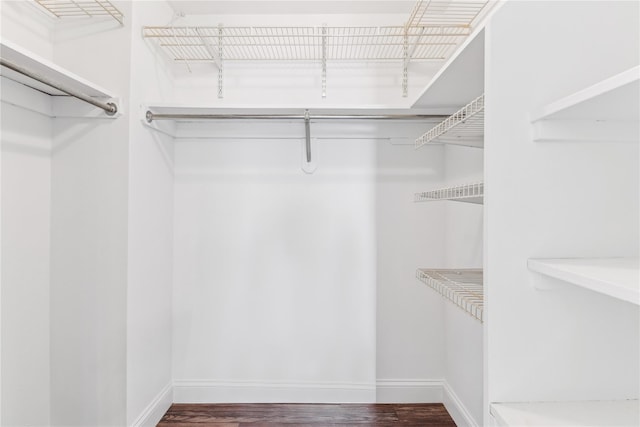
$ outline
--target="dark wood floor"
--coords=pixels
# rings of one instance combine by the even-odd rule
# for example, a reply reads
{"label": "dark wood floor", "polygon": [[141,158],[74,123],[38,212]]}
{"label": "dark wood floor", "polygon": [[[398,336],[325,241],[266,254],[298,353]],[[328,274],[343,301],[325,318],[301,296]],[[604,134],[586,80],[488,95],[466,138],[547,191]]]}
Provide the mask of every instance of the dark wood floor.
{"label": "dark wood floor", "polygon": [[406,426],[424,426],[455,427],[455,424],[442,404],[173,404],[159,423],[157,427],[251,427],[300,426],[318,427],[323,426],[370,426],[383,427]]}

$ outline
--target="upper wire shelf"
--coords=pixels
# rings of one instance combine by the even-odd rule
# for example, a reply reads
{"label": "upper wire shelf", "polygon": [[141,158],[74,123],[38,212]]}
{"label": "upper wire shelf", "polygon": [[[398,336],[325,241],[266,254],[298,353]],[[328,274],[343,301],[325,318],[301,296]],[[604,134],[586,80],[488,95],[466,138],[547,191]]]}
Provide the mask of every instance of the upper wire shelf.
{"label": "upper wire shelf", "polygon": [[485,0],[468,1],[443,1],[419,0],[414,7],[405,26],[414,27],[433,25],[472,25],[479,17],[484,8],[489,2]]}
{"label": "upper wire shelf", "polygon": [[155,40],[173,61],[185,62],[254,61],[291,61],[354,60],[379,61],[402,60],[406,57],[411,60],[445,60],[460,42],[470,34],[470,29],[463,26],[425,26],[405,28],[401,26],[375,27],[323,27],[143,27],[143,37]]}
{"label": "upper wire shelf", "polygon": [[447,299],[481,322],[483,322],[483,302],[484,298],[483,291],[483,269],[439,269],[435,270],[425,269],[418,269],[416,273],[416,277]]}
{"label": "upper wire shelf", "polygon": [[415,149],[419,148],[426,144],[433,143],[447,143],[457,145],[461,145],[479,147],[483,147],[484,123],[484,93],[477,98],[437,125],[415,140]]}
{"label": "upper wire shelf", "polygon": [[479,204],[483,204],[484,189],[484,185],[481,181],[480,183],[474,183],[445,188],[418,193],[414,194],[414,202],[423,202],[441,200],[448,200],[465,202]]}
{"label": "upper wire shelf", "polygon": [[123,26],[124,14],[108,0],[34,0],[41,6],[54,16],[59,18],[68,17],[83,17],[110,16]]}
{"label": "upper wire shelf", "polygon": [[225,61],[311,61],[320,63],[322,68],[322,98],[326,97],[326,73],[328,61],[399,61],[402,65],[402,96],[408,96],[408,64],[412,61],[443,61],[450,57],[472,32],[474,26],[488,9],[489,0],[475,0],[423,1],[419,0],[407,22],[401,26],[365,26],[353,27],[317,26],[227,27],[220,25],[216,27],[204,26],[143,26],[143,37],[154,40],[172,61],[186,64],[190,70],[190,62],[214,62],[218,69],[218,97],[223,98],[223,67]]}

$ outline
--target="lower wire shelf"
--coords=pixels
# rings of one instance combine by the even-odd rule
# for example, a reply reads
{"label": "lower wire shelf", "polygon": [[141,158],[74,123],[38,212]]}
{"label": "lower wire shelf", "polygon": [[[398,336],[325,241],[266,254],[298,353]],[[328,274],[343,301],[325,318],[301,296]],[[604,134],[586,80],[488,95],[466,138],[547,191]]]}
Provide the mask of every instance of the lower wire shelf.
{"label": "lower wire shelf", "polygon": [[483,285],[483,269],[419,269],[415,272],[417,278],[476,319],[483,323],[483,302],[484,298]]}
{"label": "lower wire shelf", "polygon": [[483,204],[484,190],[484,184],[481,182],[475,183],[466,184],[419,193],[414,194],[414,202],[422,202],[442,200],[447,200],[464,202],[478,204]]}

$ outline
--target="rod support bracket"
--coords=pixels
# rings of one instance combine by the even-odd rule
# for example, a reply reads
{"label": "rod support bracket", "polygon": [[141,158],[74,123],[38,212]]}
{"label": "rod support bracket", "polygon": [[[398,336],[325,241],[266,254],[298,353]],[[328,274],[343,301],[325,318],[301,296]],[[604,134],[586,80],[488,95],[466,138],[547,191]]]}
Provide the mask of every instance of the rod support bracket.
{"label": "rod support bracket", "polygon": [[145,120],[146,118],[147,123],[152,123],[153,121],[153,113],[149,110],[147,110],[145,116]]}
{"label": "rod support bracket", "polygon": [[310,117],[309,110],[305,110],[304,116],[305,126],[306,149],[306,159],[307,163],[311,163],[311,149],[310,126]]}

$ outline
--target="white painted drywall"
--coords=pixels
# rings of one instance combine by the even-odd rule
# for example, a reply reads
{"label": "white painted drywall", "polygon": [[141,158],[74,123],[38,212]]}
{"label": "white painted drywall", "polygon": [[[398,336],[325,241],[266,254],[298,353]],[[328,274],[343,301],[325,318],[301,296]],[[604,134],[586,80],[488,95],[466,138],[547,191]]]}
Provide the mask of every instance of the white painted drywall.
{"label": "white painted drywall", "polygon": [[[168,409],[166,397],[163,401],[157,401],[167,386],[172,386],[171,345],[172,317],[173,223],[173,139],[161,133],[155,132],[142,124],[139,108],[132,108],[130,112],[129,149],[129,193],[127,308],[127,425],[156,425],[161,415]],[[159,99],[170,94],[171,84],[163,66],[157,61],[141,37],[137,34],[132,37],[131,61],[136,64],[131,71],[130,104],[136,106],[150,99]],[[154,25],[170,18],[173,12],[165,2],[134,2],[130,18],[135,29],[143,25]],[[169,392],[168,403],[172,402]]]}
{"label": "white painted drywall", "polygon": [[[355,401],[372,401],[375,397],[375,288],[376,284],[375,219],[375,143],[361,141],[319,145],[317,155],[325,170],[309,176],[300,170],[301,144],[300,140],[214,141],[201,140],[176,142],[174,318],[174,376],[176,381],[205,380],[241,383],[304,385],[310,388],[309,392],[285,397],[293,402],[315,399],[314,391],[328,386],[353,391]],[[272,395],[264,393],[253,400],[268,401]],[[180,387],[176,387],[175,399],[181,402]]]}
{"label": "white painted drywall", "polygon": [[[638,398],[639,322],[638,307],[537,275],[527,270],[527,259],[531,257],[601,257],[638,255],[639,177],[639,145],[635,143],[532,142],[529,115],[534,109],[639,64],[638,2],[585,2],[508,2],[496,14],[487,31],[485,136],[486,196],[486,257],[485,281],[488,286],[488,400],[494,401],[604,400]],[[537,284],[551,289],[542,291],[533,287]]]}
{"label": "white painted drywall", "polygon": [[[379,387],[378,402],[421,401],[441,401],[441,393],[434,395],[424,382],[444,379],[444,352],[443,304],[441,296],[415,278],[416,268],[438,268],[444,266],[444,204],[436,202],[413,203],[414,194],[440,187],[443,177],[444,149],[440,146],[429,146],[416,151],[411,145],[392,145],[380,142],[377,147],[378,155],[377,168],[379,173],[376,185],[377,200],[374,212],[369,213],[376,216],[377,254],[376,373]],[[385,389],[387,383],[395,386],[395,391]],[[407,395],[407,390],[416,389],[415,393]]]}
{"label": "white painted drywall", "polygon": [[[176,400],[220,399],[219,390],[231,390],[226,399],[266,401],[276,398],[294,401],[375,401],[376,336],[382,346],[377,373],[387,379],[441,376],[442,357],[427,340],[443,340],[437,320],[441,313],[440,299],[432,297],[412,279],[425,237],[441,237],[439,222],[421,226],[410,242],[400,242],[389,236],[400,229],[403,236],[411,233],[413,224],[401,221],[414,217],[410,186],[397,193],[401,183],[413,185],[441,179],[434,167],[442,155],[437,149],[416,155],[411,146],[390,146],[388,141],[375,140],[375,135],[384,135],[384,126],[372,123],[357,124],[361,138],[315,140],[314,160],[319,168],[311,176],[301,171],[303,123],[242,123],[229,127],[222,124],[182,125],[178,132],[188,137],[176,141],[174,313],[174,371]],[[378,300],[378,309],[392,324],[376,335],[376,290],[378,275],[384,278],[385,294],[391,286],[399,286],[406,299]],[[339,124],[312,124],[314,137],[354,133],[353,123]],[[385,264],[393,250],[393,259],[408,258],[400,265]],[[384,217],[377,219],[377,208],[384,205]],[[400,305],[404,311],[401,317],[391,312]],[[427,257],[438,258],[437,249],[431,249]],[[401,356],[403,363],[392,366],[393,358]],[[401,267],[406,263],[412,264],[408,272]],[[260,138],[260,133],[274,139]]]}
{"label": "white painted drywall", "polygon": [[[89,426],[126,424],[126,340],[127,294],[129,117],[125,114],[114,120],[106,119],[92,120],[69,118],[56,118],[54,125],[54,141],[52,163],[51,274],[51,425],[76,425]],[[115,92],[127,96],[130,88],[130,41],[132,29],[128,20],[122,28],[113,20],[90,22],[81,19],[58,26],[55,38],[54,61],[67,69]],[[126,16],[130,15],[130,2],[115,2]],[[121,111],[126,112],[128,107],[126,96],[120,103]]]}
{"label": "white painted drywall", "polygon": [[24,86],[2,78],[2,102],[0,113],[2,160],[2,275],[2,328],[1,332],[2,374],[2,416],[0,424],[8,426],[49,425],[50,400],[49,395],[49,311],[50,235],[51,161],[50,154],[52,130],[52,120],[48,117],[20,106],[22,100],[28,100],[50,109],[50,97]]}
{"label": "white painted drywall", "polygon": [[[445,342],[443,349],[445,364],[445,379],[463,406],[467,416],[472,418],[471,423],[465,419],[457,419],[458,425],[482,425],[483,409],[483,327],[481,323],[446,300],[444,327]],[[482,248],[483,244],[483,205],[459,202],[446,201],[441,203],[445,206],[445,252],[447,268],[482,268],[483,264]],[[484,149],[452,145],[447,145],[445,149],[445,160],[444,165],[446,186],[451,186],[482,182],[484,177],[483,163]]]}
{"label": "white painted drywall", "polygon": [[0,4],[0,24],[2,38],[10,41],[16,43],[23,48],[51,61],[53,58],[54,20],[37,3],[28,1],[16,0],[3,0]]}

